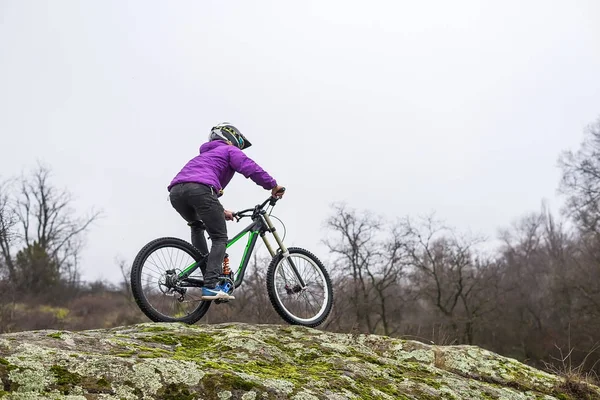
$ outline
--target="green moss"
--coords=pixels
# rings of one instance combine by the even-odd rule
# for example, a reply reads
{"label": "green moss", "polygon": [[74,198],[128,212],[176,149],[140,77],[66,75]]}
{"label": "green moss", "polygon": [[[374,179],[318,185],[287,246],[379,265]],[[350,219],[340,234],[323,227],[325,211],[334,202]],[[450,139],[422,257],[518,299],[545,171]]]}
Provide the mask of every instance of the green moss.
{"label": "green moss", "polygon": [[448,393],[443,393],[442,396],[444,399],[455,400],[461,400],[452,394]]}
{"label": "green moss", "polygon": [[112,390],[111,383],[106,379],[102,377],[98,379],[90,377],[85,377],[81,384],[82,388],[91,394],[114,394],[114,391]]}
{"label": "green moss", "polygon": [[99,387],[110,388],[111,386],[108,380],[107,380],[103,378],[99,378],[96,383]]}
{"label": "green moss", "polygon": [[65,395],[69,395],[76,386],[80,386],[89,393],[94,394],[100,393],[113,394],[110,382],[103,377],[99,378],[89,377],[85,377],[79,374],[71,372],[63,366],[58,365],[54,365],[49,368],[56,380],[52,385],[49,385],[48,389],[52,390],[56,390]]}
{"label": "green moss", "polygon": [[134,383],[128,380],[127,380],[123,382],[124,384],[125,385],[131,387],[133,390],[134,395],[138,398],[143,398],[144,396],[142,391],[137,387],[136,387]]}
{"label": "green moss", "polygon": [[83,380],[81,375],[74,373],[72,373],[65,368],[58,365],[54,365],[49,368],[57,381],[51,385],[51,388],[59,391],[63,394],[68,395],[74,387],[80,384]]}
{"label": "green moss", "polygon": [[[165,356],[169,356],[173,353],[161,348],[151,347],[141,346],[135,345],[136,351],[139,352],[138,357],[140,357],[144,358],[142,354],[147,355],[152,355],[153,358],[156,358]],[[149,358],[150,357],[145,357],[145,358]]]}
{"label": "green moss", "polygon": [[354,377],[355,383],[353,388],[355,393],[362,398],[369,398],[373,397],[372,390],[374,388],[396,399],[405,398],[407,397],[394,386],[392,381],[383,378],[369,377],[359,375]]}
{"label": "green moss", "polygon": [[295,354],[294,350],[287,346],[279,340],[275,338],[269,337],[263,339],[264,343],[268,344],[275,347],[285,353],[291,356],[294,356]]}
{"label": "green moss", "polygon": [[148,353],[138,353],[137,356],[139,358],[160,358],[163,356],[159,353],[150,352]]}
{"label": "green moss", "polygon": [[141,338],[142,341],[147,342],[155,343],[159,343],[167,345],[175,345],[179,344],[179,341],[175,339],[174,335],[170,335],[164,334],[166,335],[155,335],[147,337]]}
{"label": "green moss", "polygon": [[0,388],[8,392],[16,390],[18,388],[18,384],[11,382],[9,378],[9,372],[13,370],[18,369],[17,367],[11,364],[4,358],[0,358]]}
{"label": "green moss", "polygon": [[197,393],[191,390],[185,385],[181,384],[177,385],[172,383],[163,387],[159,390],[157,394],[159,399],[168,400],[192,400],[198,398]]}
{"label": "green moss", "polygon": [[62,332],[57,332],[49,334],[46,336],[49,337],[57,339],[61,339],[62,335]]}
{"label": "green moss", "polygon": [[[493,395],[485,391],[482,391],[481,394],[482,398],[486,400],[497,400],[500,398],[496,395]],[[476,391],[479,388],[475,388]]]}
{"label": "green moss", "polygon": [[321,379],[326,379],[337,376],[338,374],[330,363],[324,362],[316,362],[306,365],[293,365],[275,361],[271,362],[259,360],[255,360],[242,365],[242,371],[244,371],[265,379],[284,379],[290,381],[298,387],[302,387],[310,381]]}
{"label": "green moss", "polygon": [[308,353],[304,353],[296,357],[297,360],[303,362],[308,362],[312,361],[321,357],[319,354],[312,352],[306,352]]}
{"label": "green moss", "polygon": [[118,357],[131,357],[136,354],[136,351],[132,350],[128,350],[128,351],[121,352],[112,354],[111,355]]}
{"label": "green moss", "polygon": [[220,382],[223,386],[227,386],[227,390],[241,390],[248,391],[258,386],[253,382],[247,381],[237,376],[229,374],[225,374],[221,376]]}
{"label": "green moss", "polygon": [[203,348],[214,344],[215,340],[211,335],[204,333],[197,333],[192,336],[167,334],[150,336],[150,337],[141,338],[144,342],[159,343],[169,345],[180,345],[190,350],[194,349]]}
{"label": "green moss", "polygon": [[432,387],[436,389],[440,389],[443,385],[441,383],[435,380],[427,378],[419,377],[416,376],[411,378],[412,381],[419,382]]}
{"label": "green moss", "polygon": [[386,365],[384,361],[381,358],[377,357],[367,354],[356,351],[352,349],[351,354],[350,356],[366,362],[378,365]]}
{"label": "green moss", "polygon": [[[398,368],[387,371],[390,379],[370,377],[371,368],[366,367],[364,377],[359,377],[353,386],[349,386],[349,381],[340,377],[340,372],[335,363],[339,364],[338,353],[335,349],[328,347],[321,347],[316,343],[312,343],[305,347],[313,350],[294,357],[294,363],[290,364],[277,359],[242,361],[238,360],[234,363],[217,363],[200,357],[199,347],[206,348],[214,343],[214,339],[209,336],[202,340],[195,340],[191,347],[189,341],[181,340],[182,336],[174,336],[164,337],[161,335],[150,337],[148,341],[170,344],[183,343],[175,348],[174,359],[187,360],[193,360],[202,366],[204,370],[213,369],[218,376],[214,378],[218,382],[218,387],[211,387],[209,382],[205,384],[207,390],[228,390],[234,392],[238,390],[249,390],[257,385],[256,382],[244,380],[233,373],[237,372],[249,374],[260,380],[285,380],[292,384],[297,392],[314,383],[320,381],[326,382],[330,388],[340,390],[347,389],[361,398],[369,398],[374,397],[372,391],[374,387],[382,392],[395,398],[407,398],[396,387],[392,377],[403,378],[404,371]],[[368,363],[378,367],[383,365],[387,366],[382,358],[352,350],[355,357],[349,357],[357,364]],[[263,341],[289,355],[293,356],[299,350],[292,347],[286,346],[275,338],[267,338]],[[405,370],[415,370],[415,374],[424,372],[431,374],[430,370],[417,363],[406,363]],[[433,380],[423,380],[427,385],[440,388],[441,384]],[[224,384],[223,379],[230,380]],[[344,356],[345,363],[349,360]]]}
{"label": "green moss", "polygon": [[168,331],[168,328],[157,326],[155,327],[149,327],[143,328],[138,331],[142,332],[161,332]]}
{"label": "green moss", "polygon": [[[171,346],[175,346],[175,353],[171,358],[196,361],[206,355],[207,351],[212,350],[212,348],[215,344],[215,339],[209,334],[199,332],[192,335],[156,335],[148,337],[140,339],[148,343],[159,343]],[[158,354],[157,352],[164,349],[152,351],[152,354]],[[174,354],[171,352],[165,352],[166,353]]]}
{"label": "green moss", "polygon": [[238,398],[237,394],[241,392],[247,392],[251,390],[265,393],[269,390],[262,384],[246,380],[236,375],[228,373],[216,373],[214,374],[206,375],[203,379],[203,393],[209,398],[214,399],[218,398],[218,393],[224,391],[229,391],[234,394],[233,398]]}
{"label": "green moss", "polygon": [[134,349],[124,351],[120,351],[110,354],[117,357],[126,358],[136,356],[136,354],[138,358],[158,358],[166,356],[170,356],[173,353],[161,348],[142,346],[132,343],[131,345],[127,345],[128,348],[134,347]]}
{"label": "green moss", "polygon": [[[217,374],[216,381],[219,387],[212,387],[210,383],[205,383],[209,389],[230,390],[248,390],[262,387],[258,383],[242,379],[234,373],[240,373],[252,375],[258,380],[284,380],[289,382],[297,389],[302,389],[308,384],[320,380],[328,381],[339,378],[339,373],[331,363],[323,361],[297,365],[285,363],[278,360],[251,360],[246,362],[240,361],[233,363],[222,363],[190,356],[184,348],[178,347],[175,352],[174,359],[193,360],[199,364],[205,371],[209,369],[215,370],[210,375]],[[340,387],[348,383],[340,381]],[[206,376],[203,381],[208,382]],[[221,379],[227,380],[225,384]]]}

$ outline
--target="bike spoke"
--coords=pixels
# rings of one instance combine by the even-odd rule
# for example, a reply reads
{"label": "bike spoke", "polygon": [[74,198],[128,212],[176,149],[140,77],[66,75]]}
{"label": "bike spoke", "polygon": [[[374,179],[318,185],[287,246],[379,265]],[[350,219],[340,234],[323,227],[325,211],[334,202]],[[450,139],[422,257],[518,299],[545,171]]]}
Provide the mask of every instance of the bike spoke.
{"label": "bike spoke", "polygon": [[166,271],[174,271],[178,272],[195,261],[191,255],[181,249],[173,247],[159,248],[147,258],[142,270],[141,277],[142,289],[149,304],[153,308],[158,312],[168,317],[175,318],[180,318],[191,314],[197,307],[201,299],[200,289],[191,287],[182,288],[168,284],[169,275],[173,277],[174,273],[170,275]]}
{"label": "bike spoke", "polygon": [[293,262],[296,267],[298,273],[307,287],[301,288],[299,282],[300,282],[287,257],[281,260],[276,268],[275,275],[275,291],[280,303],[287,313],[302,321],[310,321],[320,317],[325,309],[329,295],[324,276],[316,264],[309,258],[300,254],[290,254],[289,258],[293,258]]}

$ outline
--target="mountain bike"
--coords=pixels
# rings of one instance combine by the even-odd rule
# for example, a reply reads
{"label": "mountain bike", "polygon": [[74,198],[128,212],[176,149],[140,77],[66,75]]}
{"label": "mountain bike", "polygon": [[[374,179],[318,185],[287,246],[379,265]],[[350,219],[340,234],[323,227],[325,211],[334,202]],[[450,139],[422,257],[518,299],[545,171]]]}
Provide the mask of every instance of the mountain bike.
{"label": "mountain bike", "polygon": [[[248,238],[237,272],[229,266],[229,254],[225,255],[219,281],[231,295],[242,285],[247,267],[260,235],[271,257],[266,274],[266,288],[271,304],[282,319],[291,324],[312,327],[320,325],[330,313],[333,301],[332,285],[329,274],[319,259],[309,251],[298,247],[286,247],[272,222],[271,213],[279,198],[271,196],[263,203],[233,214],[237,222],[244,218],[250,218],[252,222],[226,243],[228,249],[247,234]],[[220,303],[231,301],[222,299],[210,300],[201,300],[201,288],[204,282],[201,272],[206,266],[208,254],[203,254],[189,242],[175,237],[160,237],[146,244],[135,257],[131,272],[131,288],[134,299],[143,313],[154,322],[179,322],[193,324],[203,317],[213,302]],[[269,232],[274,238],[279,248],[274,249],[266,236]],[[167,265],[163,269],[158,264],[163,262]],[[317,305],[307,305],[311,300]]]}

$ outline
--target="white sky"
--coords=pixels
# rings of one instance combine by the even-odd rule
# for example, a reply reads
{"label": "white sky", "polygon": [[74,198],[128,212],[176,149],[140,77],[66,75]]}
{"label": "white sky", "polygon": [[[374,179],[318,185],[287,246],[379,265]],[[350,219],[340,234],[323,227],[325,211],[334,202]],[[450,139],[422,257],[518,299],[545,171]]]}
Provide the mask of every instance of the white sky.
{"label": "white sky", "polygon": [[[600,115],[600,2],[594,1],[344,1],[338,0],[298,1],[52,1],[0,0],[0,177],[11,177],[41,161],[51,166],[56,186],[67,187],[76,197],[77,210],[103,209],[105,217],[90,230],[82,264],[84,279],[119,279],[115,256],[132,261],[140,247],[155,237],[171,235],[189,239],[188,227],[168,203],[166,185],[205,140],[211,126],[226,119],[240,128],[255,145],[246,152],[289,190],[274,212],[288,225],[287,244],[308,248],[327,260],[327,250],[319,244],[331,201],[346,201],[352,207],[367,208],[392,218],[434,211],[455,227],[495,237],[496,231],[524,213],[537,210],[545,198],[555,210],[561,205],[556,193],[559,177],[557,158],[561,151],[579,145],[584,127]],[[268,192],[237,175],[220,201],[231,210],[249,207],[265,199]],[[230,235],[244,225],[228,223]]]}

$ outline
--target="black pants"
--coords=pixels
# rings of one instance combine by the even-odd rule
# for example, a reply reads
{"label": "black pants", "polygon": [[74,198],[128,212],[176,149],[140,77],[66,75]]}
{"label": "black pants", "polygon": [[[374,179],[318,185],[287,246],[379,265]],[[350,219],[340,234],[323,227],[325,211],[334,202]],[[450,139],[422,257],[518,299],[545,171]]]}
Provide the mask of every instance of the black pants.
{"label": "black pants", "polygon": [[[222,263],[226,251],[227,235],[227,230],[223,207],[219,201],[217,195],[208,186],[195,183],[184,183],[173,186],[170,191],[170,201],[175,210],[191,225],[191,243],[204,254],[209,253],[206,269],[202,270],[205,286],[213,288],[218,281],[218,277],[222,270]],[[211,248],[209,252],[203,228],[192,224],[199,220],[203,222],[212,242]]]}

